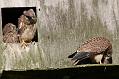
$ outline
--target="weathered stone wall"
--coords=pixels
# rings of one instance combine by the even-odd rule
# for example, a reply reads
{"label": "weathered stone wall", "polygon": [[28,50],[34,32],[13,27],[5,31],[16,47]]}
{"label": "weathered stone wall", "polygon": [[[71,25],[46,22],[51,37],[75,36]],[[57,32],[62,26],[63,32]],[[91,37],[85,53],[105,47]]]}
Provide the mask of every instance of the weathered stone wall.
{"label": "weathered stone wall", "polygon": [[[0,61],[1,66],[0,68],[5,69],[24,68],[24,69],[31,68],[35,68],[40,67],[38,68],[53,67],[57,68],[62,67],[66,67],[70,65],[70,63],[68,59],[67,58],[68,55],[74,52],[77,47],[84,41],[89,38],[96,36],[103,36],[107,38],[112,42],[113,46],[113,64],[117,64],[119,63],[118,58],[119,60],[118,48],[119,42],[118,37],[119,39],[119,18],[119,8],[118,10],[119,5],[119,1],[117,0],[1,0],[0,2],[0,6],[1,8],[6,7],[36,7],[37,11],[38,23],[37,21],[38,33],[38,45],[35,44],[33,48],[31,53],[28,53],[30,51],[26,51],[23,53],[20,52],[20,56],[19,54],[17,46],[16,47],[17,49],[12,51],[17,51],[14,53],[9,49],[10,47],[7,48],[3,46],[2,47],[3,43],[1,43],[1,52],[0,59],[3,61]],[[2,26],[0,28],[0,34],[2,37]],[[2,20],[0,16],[0,24],[2,25]],[[11,51],[13,53],[12,55],[16,57],[11,57]],[[13,44],[12,48],[11,46],[12,50],[15,46]],[[10,52],[6,52],[6,50],[10,50],[8,51]],[[25,52],[27,52],[27,55],[26,54]],[[19,58],[22,57],[24,58]],[[20,62],[19,64],[17,63]],[[6,66],[7,63],[7,68]]]}

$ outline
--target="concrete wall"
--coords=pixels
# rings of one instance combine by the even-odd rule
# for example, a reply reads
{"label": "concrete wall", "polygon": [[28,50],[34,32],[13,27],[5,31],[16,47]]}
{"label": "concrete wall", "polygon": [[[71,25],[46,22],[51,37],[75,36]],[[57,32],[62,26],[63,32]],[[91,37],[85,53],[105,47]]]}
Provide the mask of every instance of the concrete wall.
{"label": "concrete wall", "polygon": [[[37,21],[38,33],[38,40],[39,42],[32,45],[28,49],[24,49],[24,50],[19,47],[19,45],[6,45],[1,42],[1,52],[0,59],[3,61],[0,61],[0,68],[3,69],[9,70],[10,69],[17,69],[38,68],[42,68],[53,67],[57,68],[62,67],[66,67],[71,65],[69,60],[67,58],[68,55],[74,52],[77,47],[84,41],[89,38],[96,36],[103,36],[107,38],[112,42],[113,46],[113,64],[117,64],[119,63],[118,59],[119,59],[118,49],[119,41],[119,13],[119,8],[118,10],[119,5],[119,1],[117,0],[1,0],[0,3],[0,8],[7,7],[36,7],[37,11],[38,23]],[[2,26],[0,28],[0,34],[2,37]],[[2,25],[2,20],[0,15],[0,24]]]}

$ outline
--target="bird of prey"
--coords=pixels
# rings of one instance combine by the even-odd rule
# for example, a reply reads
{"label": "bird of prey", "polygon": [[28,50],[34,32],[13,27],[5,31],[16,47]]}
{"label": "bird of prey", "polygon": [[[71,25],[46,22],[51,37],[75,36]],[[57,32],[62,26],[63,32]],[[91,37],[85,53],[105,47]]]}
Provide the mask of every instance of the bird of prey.
{"label": "bird of prey", "polygon": [[25,43],[29,43],[32,42],[33,37],[34,38],[37,28],[35,24],[36,24],[37,20],[35,13],[33,10],[34,9],[29,9],[28,11],[24,11],[23,13],[24,14],[19,17],[21,18],[18,18],[18,31],[20,43],[23,45],[21,46],[26,46],[27,44]]}
{"label": "bird of prey", "polygon": [[83,64],[111,64],[112,62],[112,45],[109,40],[103,37],[94,37],[90,39],[83,43],[76,51],[76,52],[68,56],[68,58],[72,58],[70,59],[72,60],[74,65]]}
{"label": "bird of prey", "polygon": [[18,39],[17,30],[15,25],[11,23],[9,23],[5,25],[3,29],[3,42],[6,43],[18,43],[19,42]]}

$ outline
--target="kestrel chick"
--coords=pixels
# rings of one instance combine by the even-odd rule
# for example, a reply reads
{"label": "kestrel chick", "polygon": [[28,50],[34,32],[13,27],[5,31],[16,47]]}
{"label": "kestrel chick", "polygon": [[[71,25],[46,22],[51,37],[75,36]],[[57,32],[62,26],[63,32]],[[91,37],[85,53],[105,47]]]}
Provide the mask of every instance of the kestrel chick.
{"label": "kestrel chick", "polygon": [[23,46],[27,44],[25,43],[29,43],[32,42],[33,37],[34,38],[37,28],[35,24],[36,24],[37,20],[35,13],[33,10],[34,9],[29,9],[28,11],[24,11],[23,14],[23,16],[22,14],[18,20],[18,29],[20,44],[21,42]]}
{"label": "kestrel chick", "polygon": [[3,29],[3,42],[6,43],[18,43],[19,41],[18,42],[18,37],[16,27],[14,24],[10,23],[9,23],[5,25]]}

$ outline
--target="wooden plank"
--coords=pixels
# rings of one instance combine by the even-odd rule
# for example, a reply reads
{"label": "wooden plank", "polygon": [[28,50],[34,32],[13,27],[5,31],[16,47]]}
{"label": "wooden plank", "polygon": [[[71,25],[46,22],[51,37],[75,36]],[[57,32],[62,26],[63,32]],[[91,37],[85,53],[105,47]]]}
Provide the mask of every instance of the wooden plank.
{"label": "wooden plank", "polygon": [[75,67],[61,68],[55,69],[57,68],[53,69],[47,69],[43,70],[39,69],[41,70],[38,69],[34,70],[36,69],[32,70],[22,70],[24,71],[20,70],[22,71],[19,70],[3,71],[2,76],[1,78],[4,79],[52,79],[50,78],[57,79],[77,79],[81,78],[86,79],[110,79],[119,78],[118,73],[119,75],[119,65],[95,65],[97,66],[93,65],[88,65],[84,67],[84,65],[82,66],[78,65],[80,66]]}

